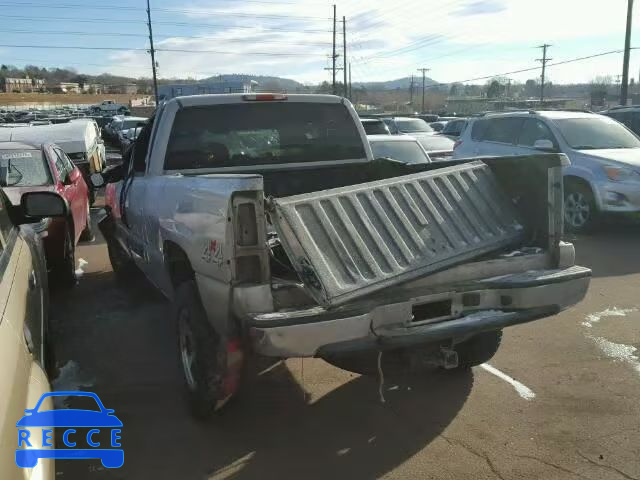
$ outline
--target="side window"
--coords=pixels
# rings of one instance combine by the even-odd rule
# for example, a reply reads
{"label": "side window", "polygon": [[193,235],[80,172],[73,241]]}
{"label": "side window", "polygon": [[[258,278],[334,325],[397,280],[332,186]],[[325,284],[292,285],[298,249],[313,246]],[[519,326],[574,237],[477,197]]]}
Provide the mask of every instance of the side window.
{"label": "side window", "polygon": [[61,181],[65,181],[67,177],[68,173],[65,163],[57,148],[53,148],[52,151],[55,167],[56,170]]}
{"label": "side window", "polygon": [[487,119],[486,122],[487,123],[484,134],[484,140],[488,141],[511,144],[515,144],[523,121],[523,118],[511,117],[499,118]]}
{"label": "side window", "polygon": [[58,149],[57,152],[58,155],[62,161],[63,165],[64,165],[65,171],[68,175],[70,173],[74,170],[75,166],[69,158],[64,151]]}
{"label": "side window", "polygon": [[518,143],[519,146],[533,147],[535,142],[539,140],[550,140],[557,148],[557,142],[554,136],[547,126],[542,122],[536,119],[525,119],[519,136]]}

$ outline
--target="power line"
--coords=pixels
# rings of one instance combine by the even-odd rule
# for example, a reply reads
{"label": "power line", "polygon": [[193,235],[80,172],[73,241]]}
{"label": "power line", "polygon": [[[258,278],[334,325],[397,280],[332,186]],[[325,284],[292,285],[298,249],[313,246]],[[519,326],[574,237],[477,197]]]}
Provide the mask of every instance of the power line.
{"label": "power line", "polygon": [[[202,16],[219,16],[238,17],[286,19],[299,20],[331,20],[327,17],[303,16],[299,16],[279,14],[261,14],[249,12],[238,12],[228,13],[224,11],[204,10],[188,10],[165,8],[154,8],[154,12],[179,13],[192,14]],[[85,4],[55,4],[28,2],[0,2],[0,6],[11,7],[33,7],[49,9],[74,9],[79,8],[87,10],[114,10],[113,5],[94,5],[88,6]],[[123,11],[138,11],[143,12],[145,8],[126,6],[120,6],[116,9]]]}
{"label": "power line", "polygon": [[[332,30],[310,29],[289,29],[277,27],[260,26],[236,25],[205,23],[182,22],[154,21],[154,25],[182,26],[187,27],[219,27],[227,29],[242,29],[272,31],[296,33],[327,33]],[[53,20],[58,20],[85,23],[120,23],[146,25],[146,22],[142,20],[93,18],[55,17],[20,16],[3,14],[1,18],[10,18],[20,20],[40,22],[40,21],[49,22]]]}
{"label": "power line", "polygon": [[[428,86],[425,88],[431,88],[445,86],[455,83],[463,83],[475,81],[485,80],[497,77],[506,76],[538,70],[540,67],[536,66],[507,72],[493,74],[485,76],[471,78],[463,80],[459,80],[443,83],[439,83]],[[557,66],[576,62],[619,53],[623,53],[623,50],[610,50],[612,51],[603,52],[586,56],[570,59],[563,61],[548,64],[547,67]],[[631,47],[630,50],[636,50],[640,47]]]}
{"label": "power line", "polygon": [[[96,32],[82,31],[56,31],[34,30],[25,30],[1,29],[5,33],[28,34],[32,35],[36,34],[49,35],[67,35],[96,36]],[[181,35],[154,34],[154,38],[167,38],[184,39],[207,40],[211,40],[211,36],[203,35],[195,36]],[[148,38],[148,34],[142,34],[115,32],[102,32],[101,30],[100,35],[104,36],[127,37]],[[331,42],[296,42],[296,45],[321,46],[326,46],[331,45]],[[259,43],[267,43],[291,45],[291,41],[281,41],[265,39],[260,39]],[[224,43],[242,43],[247,42],[247,38],[225,38]]]}
{"label": "power line", "polygon": [[[169,48],[159,48],[155,51],[185,53],[207,53],[235,55],[247,55],[270,56],[323,56],[326,54],[316,53],[308,53],[264,52],[257,52],[237,51],[233,52],[229,51],[208,50],[175,49]],[[145,48],[106,47],[71,46],[49,45],[26,45],[4,44],[0,44],[0,47],[7,48],[27,48],[50,49],[66,49],[89,50],[116,51],[135,51],[146,52],[149,50]]]}

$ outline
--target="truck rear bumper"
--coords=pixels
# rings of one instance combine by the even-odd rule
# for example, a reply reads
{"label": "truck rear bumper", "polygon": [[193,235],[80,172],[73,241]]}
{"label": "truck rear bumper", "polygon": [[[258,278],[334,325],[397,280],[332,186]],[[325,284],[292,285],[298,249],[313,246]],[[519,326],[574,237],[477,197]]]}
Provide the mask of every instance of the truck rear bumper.
{"label": "truck rear bumper", "polygon": [[483,331],[496,330],[550,316],[579,302],[586,295],[592,271],[582,267],[571,267],[566,269],[536,271],[487,279],[460,287],[452,287],[452,291],[379,306],[369,311],[340,316],[339,311],[325,310],[319,307],[307,310],[255,315],[251,324],[250,333],[254,349],[259,354],[277,357],[310,357],[372,349],[391,349],[452,339],[459,341]]}

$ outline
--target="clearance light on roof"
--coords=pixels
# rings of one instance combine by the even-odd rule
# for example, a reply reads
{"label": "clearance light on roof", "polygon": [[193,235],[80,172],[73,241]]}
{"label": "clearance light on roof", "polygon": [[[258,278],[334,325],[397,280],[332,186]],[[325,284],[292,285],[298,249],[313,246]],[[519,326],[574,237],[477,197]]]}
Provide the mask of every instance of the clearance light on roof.
{"label": "clearance light on roof", "polygon": [[283,94],[255,94],[251,95],[243,95],[243,101],[277,101],[288,100],[288,96]]}

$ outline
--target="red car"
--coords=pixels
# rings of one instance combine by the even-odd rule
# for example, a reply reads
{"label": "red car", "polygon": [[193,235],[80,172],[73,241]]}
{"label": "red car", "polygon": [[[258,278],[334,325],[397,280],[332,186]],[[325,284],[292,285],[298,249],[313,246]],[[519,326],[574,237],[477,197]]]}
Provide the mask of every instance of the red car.
{"label": "red car", "polygon": [[67,286],[73,286],[76,281],[75,247],[79,240],[91,240],[93,236],[91,225],[88,194],[88,188],[80,171],[60,148],[54,144],[31,144],[19,142],[0,142],[0,185],[13,205],[19,205],[22,194],[29,191],[53,191],[61,195],[69,204],[69,216],[65,218],[48,218],[33,226],[44,238],[44,244],[48,267],[54,279]]}

